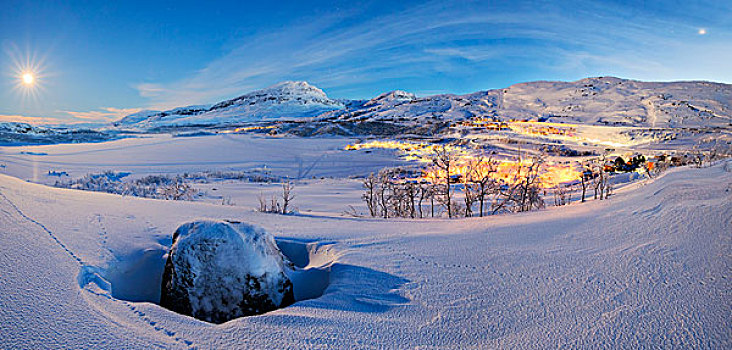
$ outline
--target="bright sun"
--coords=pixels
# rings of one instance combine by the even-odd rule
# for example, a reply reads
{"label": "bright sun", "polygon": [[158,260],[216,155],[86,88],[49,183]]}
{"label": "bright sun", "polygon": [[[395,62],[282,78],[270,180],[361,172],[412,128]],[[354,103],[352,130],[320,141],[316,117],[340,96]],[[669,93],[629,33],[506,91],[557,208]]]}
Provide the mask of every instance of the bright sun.
{"label": "bright sun", "polygon": [[15,82],[13,89],[21,98],[24,104],[25,102],[39,103],[38,98],[44,90],[44,85],[49,75],[44,64],[45,59],[43,57],[39,58],[33,53],[28,53],[24,54],[16,49],[10,51],[10,56],[14,69],[8,74],[8,78],[11,77]]}
{"label": "bright sun", "polygon": [[32,85],[34,82],[35,78],[33,74],[29,72],[25,72],[27,73],[23,73],[21,78],[22,78],[23,85],[24,84],[28,86]]}

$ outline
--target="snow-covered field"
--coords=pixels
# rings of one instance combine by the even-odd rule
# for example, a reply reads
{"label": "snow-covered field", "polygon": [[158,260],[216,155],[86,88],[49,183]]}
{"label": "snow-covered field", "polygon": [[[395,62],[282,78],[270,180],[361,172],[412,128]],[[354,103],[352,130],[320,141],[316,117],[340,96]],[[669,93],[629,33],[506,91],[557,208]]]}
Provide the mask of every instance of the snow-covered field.
{"label": "snow-covered field", "polygon": [[382,153],[366,154],[356,154],[344,151],[344,147],[354,140],[345,138],[324,138],[314,139],[290,137],[270,137],[241,134],[225,134],[196,137],[173,137],[167,134],[130,138],[101,143],[65,144],[34,146],[0,147],[0,164],[4,165],[1,172],[21,178],[43,183],[53,183],[59,177],[48,176],[48,171],[66,172],[72,177],[78,177],[90,172],[109,170],[131,172],[137,175],[194,172],[213,170],[235,171],[242,170],[270,171],[276,175],[299,179],[327,177],[342,177],[357,173],[367,173],[385,166],[394,166],[402,163],[392,155]]}
{"label": "snow-covered field", "polygon": [[[326,211],[332,213],[342,213],[351,205],[360,207],[361,183],[348,177],[365,175],[383,168],[406,164],[391,151],[379,150],[370,153],[345,151],[344,147],[355,140],[344,138],[331,138],[309,139],[289,137],[283,138],[236,134],[176,138],[166,134],[139,138],[130,138],[101,143],[6,147],[0,147],[0,172],[33,182],[52,185],[56,182],[79,178],[89,173],[99,173],[109,170],[130,174],[130,178],[148,175],[193,173],[206,171],[243,172],[254,175],[267,174],[277,179],[285,177],[296,181],[296,207],[302,211]],[[206,194],[201,200],[220,204],[224,198],[237,205],[248,209],[257,205],[257,198],[260,194],[267,196],[281,192],[280,185],[236,180],[219,180],[209,183],[196,183],[192,185]]]}
{"label": "snow-covered field", "polygon": [[[195,202],[163,201],[51,188],[0,174],[0,335],[0,348],[500,348],[632,348],[663,347],[720,349],[731,347],[732,311],[730,273],[732,233],[732,173],[722,163],[710,168],[675,168],[656,180],[629,185],[607,200],[521,214],[469,219],[389,220],[352,218],[304,213],[288,216],[258,213],[244,207]],[[164,255],[171,242],[171,234],[181,223],[200,218],[233,219],[260,225],[276,236],[283,251],[298,265],[313,273],[308,291],[324,287],[322,295],[264,315],[241,318],[217,326],[173,313],[154,304],[159,292]],[[132,167],[145,165],[111,151],[94,153],[98,162]],[[17,166],[27,172],[31,165],[6,154],[7,172]],[[158,150],[175,149],[175,140],[161,140]],[[69,167],[65,158],[57,163]]]}

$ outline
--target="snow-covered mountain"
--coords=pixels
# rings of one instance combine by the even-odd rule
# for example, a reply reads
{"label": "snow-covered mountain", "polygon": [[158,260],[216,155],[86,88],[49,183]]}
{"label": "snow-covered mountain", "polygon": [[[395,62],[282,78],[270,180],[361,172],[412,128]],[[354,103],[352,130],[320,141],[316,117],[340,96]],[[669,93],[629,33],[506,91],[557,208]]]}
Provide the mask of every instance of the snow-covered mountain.
{"label": "snow-covered mountain", "polygon": [[265,89],[259,90],[209,106],[193,106],[178,108],[166,111],[145,111],[130,115],[116,122],[116,126],[147,126],[152,127],[167,126],[210,125],[265,121],[290,120],[316,116],[324,112],[345,108],[343,103],[329,98],[322,90],[305,82],[286,81]]}
{"label": "snow-covered mountain", "polygon": [[532,120],[607,125],[662,127],[730,127],[732,111],[732,85],[706,82],[644,82],[608,77],[582,79],[574,82],[534,82],[517,84],[505,89],[489,90],[463,95],[446,94],[417,98],[412,95],[405,98],[393,98],[398,92],[382,95],[355,108],[331,112],[323,115],[319,120],[348,121],[383,121],[404,123],[429,120],[460,121],[474,117],[491,118],[498,120]]}
{"label": "snow-covered mountain", "polygon": [[609,77],[598,77],[569,82],[555,82],[541,81],[517,84],[507,88],[483,91],[462,95],[447,94],[421,97],[399,90],[382,94],[370,100],[348,100],[342,101],[330,99],[323,91],[305,82],[286,82],[213,105],[186,107],[163,112],[142,112],[125,117],[116,125],[139,126],[212,125],[252,122],[292,120],[306,118],[319,122],[356,123],[368,122],[389,123],[407,126],[422,125],[425,121],[456,122],[478,117],[499,120],[525,120],[578,123],[597,125],[635,126],[646,127],[730,127],[732,120],[732,85],[707,82],[645,82]]}

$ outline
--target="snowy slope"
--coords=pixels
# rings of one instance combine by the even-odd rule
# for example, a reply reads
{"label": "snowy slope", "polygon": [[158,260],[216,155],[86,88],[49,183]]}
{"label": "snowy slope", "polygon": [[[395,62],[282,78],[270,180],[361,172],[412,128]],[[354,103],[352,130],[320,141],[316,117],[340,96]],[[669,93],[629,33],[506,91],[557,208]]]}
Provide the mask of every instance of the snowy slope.
{"label": "snowy slope", "polygon": [[181,107],[166,111],[160,111],[144,110],[127,116],[114,123],[115,126],[136,124],[139,123],[144,123],[148,124],[161,121],[173,120],[199,114],[207,111],[211,107],[207,105],[192,105],[194,106]]}
{"label": "snowy slope", "polygon": [[537,82],[514,85],[504,90],[500,97],[500,110],[513,114],[517,118],[534,118],[538,115],[544,117],[549,121],[562,121],[615,125],[663,127],[729,127],[732,120],[732,86],[725,84],[702,82],[673,82],[667,83],[645,82],[609,77],[583,79],[575,82]]}
{"label": "snowy slope", "polygon": [[149,127],[172,126],[225,124],[264,121],[287,120],[314,116],[326,111],[344,108],[343,103],[331,99],[321,90],[305,82],[286,81],[264,89],[255,91],[230,100],[225,101],[209,106],[190,106],[162,112],[144,112],[131,115],[124,118],[115,123],[116,126],[138,126]]}
{"label": "snowy slope", "polygon": [[[729,348],[732,344],[732,305],[729,297],[732,206],[731,188],[732,174],[719,166],[703,169],[675,168],[654,182],[624,189],[608,200],[518,215],[460,220],[389,220],[261,214],[227,206],[126,198],[112,195],[49,188],[0,175],[0,333],[0,348],[296,348],[534,348],[539,347],[604,348]],[[258,224],[277,236],[295,264],[325,273],[329,282],[322,297],[299,301],[290,307],[259,316],[242,318],[216,326],[176,314],[144,300],[155,301],[155,271],[162,272],[163,255],[178,224],[196,218],[235,219]]]}

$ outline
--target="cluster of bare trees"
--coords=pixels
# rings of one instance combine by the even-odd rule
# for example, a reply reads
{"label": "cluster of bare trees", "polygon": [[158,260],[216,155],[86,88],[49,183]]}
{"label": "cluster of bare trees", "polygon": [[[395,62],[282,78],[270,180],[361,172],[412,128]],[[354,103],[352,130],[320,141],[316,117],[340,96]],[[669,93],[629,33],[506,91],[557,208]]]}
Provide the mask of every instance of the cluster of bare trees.
{"label": "cluster of bare trees", "polygon": [[292,182],[286,181],[282,186],[282,192],[280,196],[272,195],[267,199],[262,193],[258,197],[259,207],[256,209],[261,212],[269,213],[288,214],[293,212],[292,202],[295,197],[293,193],[294,186]]}
{"label": "cluster of bare trees", "polygon": [[[557,184],[553,189],[554,206],[558,206],[567,205],[571,202],[572,198],[572,194],[574,190],[574,186],[570,184],[566,185],[562,184]],[[585,186],[582,190],[584,191]]]}
{"label": "cluster of bare trees", "polygon": [[498,171],[498,163],[490,157],[471,157],[458,164],[461,160],[455,152],[446,146],[442,146],[435,149],[431,159],[432,167],[419,179],[409,179],[402,169],[384,169],[377,174],[371,174],[363,180],[364,193],[362,197],[372,217],[397,217],[422,218],[429,216],[433,217],[445,214],[449,218],[479,216],[504,212],[518,212],[544,208],[544,202],[541,195],[540,170],[543,164],[543,157],[519,158],[509,178],[499,180],[495,173]]}
{"label": "cluster of bare trees", "polygon": [[[431,157],[431,166],[422,176],[410,177],[403,169],[384,169],[377,174],[372,174],[363,181],[364,192],[362,196],[372,217],[397,217],[419,218],[445,215],[450,218],[491,215],[508,212],[522,212],[544,208],[548,190],[553,196],[555,206],[571,204],[573,194],[583,202],[591,197],[597,200],[605,200],[614,192],[610,176],[621,165],[628,165],[623,161],[608,162],[605,155],[583,162],[580,177],[570,183],[559,183],[552,187],[545,188],[541,178],[545,164],[545,155],[528,155],[519,151],[517,158],[507,163],[511,164],[509,171],[504,168],[499,175],[499,163],[490,157],[461,157],[453,148],[443,145],[435,149]],[[670,166],[690,164],[701,167],[718,159],[728,157],[732,154],[729,144],[718,144],[703,151],[698,147],[687,154],[660,158],[654,162],[646,162],[642,156],[632,158],[630,164],[645,168],[649,176],[654,176]]]}
{"label": "cluster of bare trees", "polygon": [[554,199],[554,205],[557,206],[567,205],[571,203],[573,194],[577,192],[581,202],[585,202],[590,194],[588,192],[592,191],[593,198],[601,200],[607,199],[612,193],[612,184],[610,181],[609,174],[604,164],[605,162],[604,157],[598,159],[582,163],[582,170],[576,183],[572,182],[564,184],[558,184],[552,188]]}
{"label": "cluster of bare trees", "polygon": [[594,191],[594,199],[603,200],[612,194],[612,186],[609,180],[609,175],[606,170],[605,163],[606,161],[604,156],[597,161],[591,162],[585,166],[589,169],[592,182],[592,187]]}
{"label": "cluster of bare trees", "polygon": [[392,217],[399,217],[422,218],[427,216],[425,207],[429,201],[431,210],[431,216],[435,217],[435,198],[436,186],[426,181],[410,180],[404,180],[404,170],[396,168],[397,169],[383,169],[377,174],[372,173],[364,179],[363,184],[365,191],[362,198],[366,204],[371,216],[387,218]]}
{"label": "cluster of bare trees", "polygon": [[507,180],[500,183],[491,209],[493,214],[497,214],[501,212],[522,212],[544,208],[545,204],[542,196],[541,170],[545,162],[544,155],[528,156],[524,156],[520,152],[514,169],[512,169],[512,177]]}

